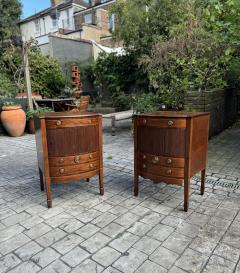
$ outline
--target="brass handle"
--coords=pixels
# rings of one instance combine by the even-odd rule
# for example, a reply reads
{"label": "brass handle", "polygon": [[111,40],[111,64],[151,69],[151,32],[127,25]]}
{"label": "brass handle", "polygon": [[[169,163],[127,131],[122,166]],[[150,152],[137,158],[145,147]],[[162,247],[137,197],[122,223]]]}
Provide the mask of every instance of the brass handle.
{"label": "brass handle", "polygon": [[146,167],[146,165],[144,164],[142,166],[144,170]]}
{"label": "brass handle", "polygon": [[143,159],[146,159],[146,155],[143,155]]}
{"label": "brass handle", "polygon": [[155,164],[158,162],[159,162],[159,158],[160,157],[156,156],[152,159],[152,163]]}
{"label": "brass handle", "polygon": [[93,155],[91,153],[89,156],[89,159],[92,159],[93,157]]}
{"label": "brass handle", "polygon": [[62,157],[59,161],[59,163],[64,163],[64,159]]}
{"label": "brass handle", "polygon": [[89,164],[89,167],[92,168],[95,166],[93,164]]}
{"label": "brass handle", "polygon": [[166,170],[166,174],[170,175],[171,173],[172,175],[172,171],[173,170],[170,169]]}
{"label": "brass handle", "polygon": [[76,162],[74,163],[79,163],[80,161],[80,156],[75,156],[74,161]]}
{"label": "brass handle", "polygon": [[56,123],[57,126],[60,126],[62,124],[61,120],[58,120]]}
{"label": "brass handle", "polygon": [[143,124],[146,124],[147,122],[147,120],[145,119],[143,119]]}
{"label": "brass handle", "polygon": [[88,123],[91,124],[92,122],[92,120],[88,120]]}
{"label": "brass handle", "polygon": [[168,126],[173,126],[173,124],[174,124],[172,120],[169,120],[168,122]]}
{"label": "brass handle", "polygon": [[62,168],[60,170],[59,168],[59,173],[62,174],[66,171],[64,170],[66,169]]}
{"label": "brass handle", "polygon": [[167,159],[167,164],[172,164],[172,159],[168,158],[170,159]]}

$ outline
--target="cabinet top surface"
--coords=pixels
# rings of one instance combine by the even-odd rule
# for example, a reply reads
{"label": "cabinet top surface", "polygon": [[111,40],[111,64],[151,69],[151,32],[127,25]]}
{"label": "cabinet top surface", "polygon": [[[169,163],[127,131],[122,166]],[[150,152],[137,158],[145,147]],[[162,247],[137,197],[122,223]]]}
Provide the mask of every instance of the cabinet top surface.
{"label": "cabinet top surface", "polygon": [[80,113],[70,112],[52,112],[48,113],[44,113],[37,116],[38,117],[41,119],[47,118],[47,119],[64,118],[74,118],[95,117],[100,116],[102,115],[98,113],[84,112]]}
{"label": "cabinet top surface", "polygon": [[206,115],[210,115],[210,113],[208,112],[190,112],[172,111],[155,111],[157,112],[152,112],[140,114],[135,114],[135,116],[142,117],[158,117],[175,118],[188,118],[202,116]]}

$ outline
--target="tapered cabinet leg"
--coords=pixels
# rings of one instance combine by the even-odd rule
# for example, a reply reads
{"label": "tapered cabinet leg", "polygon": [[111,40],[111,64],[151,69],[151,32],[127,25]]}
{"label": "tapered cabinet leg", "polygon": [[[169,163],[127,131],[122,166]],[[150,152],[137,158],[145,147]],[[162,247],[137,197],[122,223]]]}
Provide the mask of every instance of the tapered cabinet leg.
{"label": "tapered cabinet leg", "polygon": [[44,191],[44,187],[43,174],[40,168],[39,169],[40,183],[40,190],[43,191]]}
{"label": "tapered cabinet leg", "polygon": [[88,178],[87,177],[86,182],[89,182],[90,180],[90,178]]}
{"label": "tapered cabinet leg", "polygon": [[104,195],[104,186],[103,173],[103,169],[100,169],[99,176],[99,181],[100,195]]}
{"label": "tapered cabinet leg", "polygon": [[206,172],[206,169],[205,169],[201,171],[201,195],[204,195],[205,187]]}
{"label": "tapered cabinet leg", "polygon": [[116,128],[116,121],[115,117],[112,117],[111,126],[112,136],[115,136]]}
{"label": "tapered cabinet leg", "polygon": [[46,177],[46,186],[47,200],[47,204],[48,208],[52,208],[52,202],[51,187],[51,181],[50,177]]}
{"label": "tapered cabinet leg", "polygon": [[187,212],[189,207],[189,200],[190,184],[190,179],[187,177],[185,177],[184,182],[184,211]]}
{"label": "tapered cabinet leg", "polygon": [[138,196],[139,190],[139,178],[138,174],[135,174],[134,177],[134,196]]}

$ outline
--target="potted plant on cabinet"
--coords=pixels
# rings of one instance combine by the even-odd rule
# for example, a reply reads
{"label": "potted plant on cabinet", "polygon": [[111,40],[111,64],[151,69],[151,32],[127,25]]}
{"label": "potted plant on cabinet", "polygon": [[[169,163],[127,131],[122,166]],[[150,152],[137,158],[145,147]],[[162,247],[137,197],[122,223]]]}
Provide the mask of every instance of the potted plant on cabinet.
{"label": "potted plant on cabinet", "polygon": [[34,115],[38,115],[42,113],[52,112],[52,109],[45,107],[40,108],[26,111],[26,115],[28,124],[28,131],[30,134],[34,134],[35,133],[34,118],[33,120]]}
{"label": "potted plant on cabinet", "polygon": [[13,102],[5,102],[2,107],[1,117],[1,121],[5,129],[10,136],[15,137],[19,137],[19,136],[23,135],[26,124],[26,116],[24,110],[23,112],[22,106],[17,104]]}

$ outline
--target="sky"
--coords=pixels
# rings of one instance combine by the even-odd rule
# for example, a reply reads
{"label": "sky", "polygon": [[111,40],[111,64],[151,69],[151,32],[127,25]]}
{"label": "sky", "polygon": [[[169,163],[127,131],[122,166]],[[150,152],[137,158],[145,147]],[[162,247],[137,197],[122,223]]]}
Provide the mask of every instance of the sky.
{"label": "sky", "polygon": [[23,10],[22,19],[32,15],[35,13],[40,11],[46,8],[50,7],[51,0],[21,0],[23,6]]}

